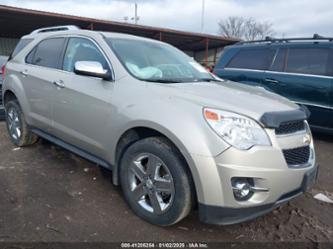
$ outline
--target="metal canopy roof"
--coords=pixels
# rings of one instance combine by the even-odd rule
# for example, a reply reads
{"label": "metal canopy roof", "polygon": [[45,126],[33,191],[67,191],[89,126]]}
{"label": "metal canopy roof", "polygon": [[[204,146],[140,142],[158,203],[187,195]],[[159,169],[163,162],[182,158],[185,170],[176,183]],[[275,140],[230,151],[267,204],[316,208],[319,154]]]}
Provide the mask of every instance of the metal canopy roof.
{"label": "metal canopy roof", "polygon": [[207,49],[207,44],[210,49],[213,48],[221,47],[238,42],[238,40],[227,38],[220,36],[198,33],[187,32],[148,26],[139,25],[105,20],[53,13],[0,5],[0,37],[18,38],[34,30],[42,27],[64,25],[76,25],[84,29],[90,29],[99,30],[132,34],[161,40],[171,44],[183,50],[196,51]]}

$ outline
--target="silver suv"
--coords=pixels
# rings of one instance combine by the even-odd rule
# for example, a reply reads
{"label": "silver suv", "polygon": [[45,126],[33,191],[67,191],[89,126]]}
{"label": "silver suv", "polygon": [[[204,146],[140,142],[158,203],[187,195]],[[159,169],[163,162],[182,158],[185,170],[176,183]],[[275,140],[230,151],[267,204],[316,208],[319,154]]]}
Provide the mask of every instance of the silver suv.
{"label": "silver suv", "polygon": [[230,224],[245,221],[266,213],[307,190],[315,181],[317,173],[312,137],[306,120],[309,114],[306,110],[279,96],[261,89],[219,79],[209,73],[191,58],[170,45],[157,41],[124,34],[89,31],[70,26],[39,29],[22,38],[15,53],[6,64],[3,94],[8,132],[14,144],[18,146],[32,145],[41,137],[112,171],[114,185],[121,185],[126,201],[135,213],[148,222],[163,226],[172,225],[187,216],[192,209],[198,208],[200,219],[205,222],[219,224]]}

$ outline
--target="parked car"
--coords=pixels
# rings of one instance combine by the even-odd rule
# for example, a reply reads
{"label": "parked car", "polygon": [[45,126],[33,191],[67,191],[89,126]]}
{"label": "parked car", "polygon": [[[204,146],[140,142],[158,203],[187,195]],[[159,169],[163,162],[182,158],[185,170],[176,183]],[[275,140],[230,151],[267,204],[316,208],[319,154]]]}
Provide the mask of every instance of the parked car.
{"label": "parked car", "polygon": [[309,121],[312,128],[328,132],[333,132],[333,43],[331,38],[324,38],[316,35],[312,38],[282,39],[267,39],[262,41],[246,42],[241,42],[235,45],[227,47],[221,58],[215,68],[214,73],[223,78],[243,83],[249,85],[262,87],[281,95],[296,103],[305,105],[310,110],[311,114]]}
{"label": "parked car", "polygon": [[3,108],[2,97],[2,85],[4,73],[4,68],[5,68],[4,66],[8,59],[8,56],[0,56],[0,69],[1,67],[0,74],[0,120],[4,120],[5,116],[4,107]]}
{"label": "parked car", "polygon": [[198,206],[201,220],[209,223],[230,224],[252,219],[269,211],[306,191],[315,181],[317,170],[312,137],[306,119],[308,114],[300,107],[277,95],[261,89],[218,79],[181,51],[163,42],[122,34],[82,30],[72,26],[39,29],[22,38],[19,44],[20,50],[6,63],[6,75],[3,87],[8,132],[15,146],[26,146],[34,144],[39,136],[113,171],[113,184],[120,184],[126,200],[136,214],[150,223],[164,226],[171,225],[186,217],[193,208]]}

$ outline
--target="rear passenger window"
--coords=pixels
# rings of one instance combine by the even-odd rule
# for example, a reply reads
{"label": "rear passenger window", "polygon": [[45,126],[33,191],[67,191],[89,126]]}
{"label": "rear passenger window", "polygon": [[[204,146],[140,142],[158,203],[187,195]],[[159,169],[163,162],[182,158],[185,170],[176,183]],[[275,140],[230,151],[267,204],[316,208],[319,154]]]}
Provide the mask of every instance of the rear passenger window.
{"label": "rear passenger window", "polygon": [[265,48],[263,49],[241,49],[236,55],[230,62],[227,66],[227,68],[239,68],[248,69],[265,70],[269,68],[275,51],[272,49]]}
{"label": "rear passenger window", "polygon": [[285,48],[280,48],[278,51],[276,56],[273,62],[271,69],[271,71],[275,71],[280,72],[284,71],[285,62],[287,49]]}
{"label": "rear passenger window", "polygon": [[288,60],[286,68],[286,72],[297,73],[307,74],[322,75],[327,75],[327,66],[329,55],[329,49],[325,48],[290,48],[288,55]]}
{"label": "rear passenger window", "polygon": [[52,68],[60,68],[60,64],[61,60],[60,60],[64,44],[65,39],[63,38],[50,38],[52,39],[47,39],[40,42],[29,54],[26,58],[26,62],[29,63],[40,66]]}

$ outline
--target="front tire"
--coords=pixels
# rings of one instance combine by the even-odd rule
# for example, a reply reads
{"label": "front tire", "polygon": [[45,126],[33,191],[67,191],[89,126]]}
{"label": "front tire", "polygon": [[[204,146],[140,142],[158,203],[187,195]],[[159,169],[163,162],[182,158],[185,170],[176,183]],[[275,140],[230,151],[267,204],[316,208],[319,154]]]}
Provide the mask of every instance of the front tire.
{"label": "front tire", "polygon": [[166,138],[160,137],[152,137],[140,140],[129,147],[125,152],[122,158],[120,168],[120,176],[121,186],[126,200],[133,211],[141,218],[153,224],[163,226],[168,226],[176,223],[188,215],[193,205],[194,199],[194,190],[191,176],[186,164],[182,158],[179,152]]}
{"label": "front tire", "polygon": [[21,147],[31,145],[37,142],[38,140],[38,136],[33,133],[32,133],[25,120],[25,118],[20,106],[17,100],[15,99],[7,102],[5,106],[6,114],[6,120],[7,130],[10,137],[13,143],[17,146]]}

